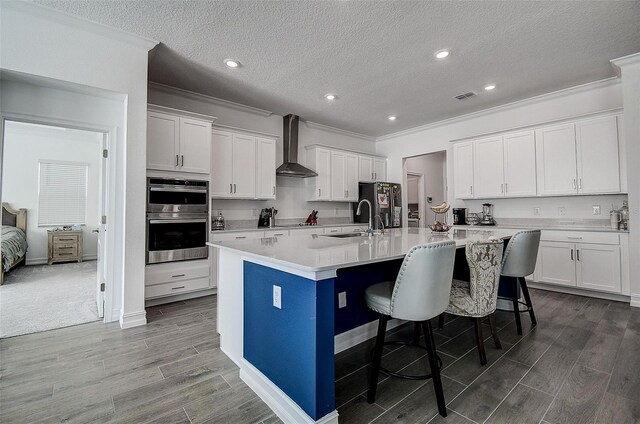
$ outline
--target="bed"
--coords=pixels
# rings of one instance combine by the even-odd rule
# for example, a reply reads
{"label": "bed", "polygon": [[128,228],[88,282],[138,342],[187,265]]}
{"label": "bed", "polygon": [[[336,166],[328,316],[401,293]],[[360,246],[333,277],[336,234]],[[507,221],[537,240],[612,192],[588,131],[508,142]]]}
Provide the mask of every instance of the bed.
{"label": "bed", "polygon": [[2,221],[1,244],[0,284],[4,283],[4,274],[17,266],[24,264],[28,247],[26,239],[27,213],[26,209],[15,210],[6,202],[2,204]]}

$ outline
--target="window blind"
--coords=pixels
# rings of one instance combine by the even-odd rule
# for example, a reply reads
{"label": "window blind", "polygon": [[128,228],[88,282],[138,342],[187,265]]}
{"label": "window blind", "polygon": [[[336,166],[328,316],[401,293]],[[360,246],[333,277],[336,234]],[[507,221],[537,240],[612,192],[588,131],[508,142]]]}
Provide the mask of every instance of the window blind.
{"label": "window blind", "polygon": [[84,163],[60,162],[53,162],[39,161],[39,188],[38,193],[39,197],[38,226],[79,225],[86,224],[87,190],[88,165]]}

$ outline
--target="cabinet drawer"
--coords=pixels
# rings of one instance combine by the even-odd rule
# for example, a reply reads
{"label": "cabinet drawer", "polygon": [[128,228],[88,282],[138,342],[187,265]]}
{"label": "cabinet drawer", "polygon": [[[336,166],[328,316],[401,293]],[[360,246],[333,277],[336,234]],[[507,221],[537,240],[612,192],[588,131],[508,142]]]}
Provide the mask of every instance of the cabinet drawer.
{"label": "cabinet drawer", "polygon": [[209,260],[201,261],[189,261],[185,262],[157,264],[147,265],[145,271],[145,285],[148,286],[170,283],[201,278],[209,279]]}
{"label": "cabinet drawer", "polygon": [[289,236],[290,233],[289,230],[269,230],[264,232],[264,236],[267,237],[274,237]]}
{"label": "cabinet drawer", "polygon": [[212,241],[227,241],[247,239],[255,239],[264,237],[264,231],[246,231],[248,232],[218,233],[212,233],[211,236]]}
{"label": "cabinet drawer", "polygon": [[72,248],[76,248],[78,244],[77,242],[78,241],[74,242],[54,241],[53,245],[55,250],[62,249],[62,250]]}
{"label": "cabinet drawer", "polygon": [[541,241],[552,241],[578,243],[593,243],[602,244],[619,245],[620,243],[618,234],[612,233],[581,232],[577,231],[557,231],[543,230],[541,233]]}
{"label": "cabinet drawer", "polygon": [[341,227],[327,227],[329,228],[325,228],[325,234],[332,234],[341,233],[343,232],[343,228]]}
{"label": "cabinet drawer", "polygon": [[357,232],[360,233],[365,232],[367,228],[367,226],[344,226],[346,227],[342,227],[342,232],[347,233]]}
{"label": "cabinet drawer", "polygon": [[209,288],[209,279],[208,276],[206,277],[189,280],[172,282],[168,283],[152,285],[145,288],[145,299],[163,296],[174,295],[186,292],[205,289]]}
{"label": "cabinet drawer", "polygon": [[70,258],[76,258],[78,255],[77,247],[75,245],[74,247],[65,249],[55,250],[54,250],[53,254],[53,258],[55,259]]}
{"label": "cabinet drawer", "polygon": [[324,234],[324,228],[320,227],[315,227],[312,226],[308,227],[292,229],[290,230],[290,234],[291,236],[302,235],[319,235]]}
{"label": "cabinet drawer", "polygon": [[53,238],[53,242],[54,244],[61,243],[77,243],[78,241],[78,236],[76,235],[66,235],[62,236],[54,236]]}

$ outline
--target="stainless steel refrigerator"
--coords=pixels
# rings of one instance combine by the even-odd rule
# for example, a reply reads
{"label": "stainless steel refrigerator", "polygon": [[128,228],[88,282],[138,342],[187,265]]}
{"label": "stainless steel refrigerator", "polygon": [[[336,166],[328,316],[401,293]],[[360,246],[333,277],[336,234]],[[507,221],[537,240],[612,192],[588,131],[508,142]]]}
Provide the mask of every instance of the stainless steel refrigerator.
{"label": "stainless steel refrigerator", "polygon": [[[374,217],[373,224],[374,229],[380,229],[380,219],[384,225],[384,228],[395,228],[402,227],[402,212],[401,185],[396,183],[380,182],[365,183],[361,182],[359,185],[359,200],[365,199],[369,201],[373,206]],[[368,205],[364,203],[361,209],[361,215],[356,215],[357,203],[353,204],[354,221],[361,223],[368,223],[370,214]],[[380,216],[379,220],[376,216]]]}

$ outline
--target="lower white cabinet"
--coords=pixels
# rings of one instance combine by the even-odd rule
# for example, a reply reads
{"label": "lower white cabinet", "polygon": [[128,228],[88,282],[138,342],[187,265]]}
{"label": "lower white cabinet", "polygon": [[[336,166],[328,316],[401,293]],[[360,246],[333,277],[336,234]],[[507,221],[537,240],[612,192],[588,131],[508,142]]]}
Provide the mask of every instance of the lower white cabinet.
{"label": "lower white cabinet", "polygon": [[547,283],[614,293],[621,293],[621,258],[619,238],[617,234],[609,233],[585,233],[569,232],[553,231],[547,232],[543,231],[539,249],[537,267],[534,280]]}
{"label": "lower white cabinet", "polygon": [[179,262],[173,262],[147,265],[145,271],[145,298],[149,299],[174,295],[212,288],[213,286],[211,278],[211,268],[209,259]]}

